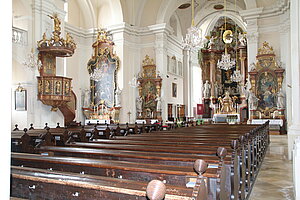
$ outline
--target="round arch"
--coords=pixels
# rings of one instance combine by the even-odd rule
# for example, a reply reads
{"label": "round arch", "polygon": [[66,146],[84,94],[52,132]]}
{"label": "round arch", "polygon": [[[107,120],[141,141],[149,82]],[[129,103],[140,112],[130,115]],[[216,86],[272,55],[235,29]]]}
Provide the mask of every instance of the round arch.
{"label": "round arch", "polygon": [[177,8],[184,3],[189,2],[186,0],[176,0],[178,1],[170,0],[163,0],[160,6],[159,10],[157,14],[157,18],[156,22],[157,24],[164,23],[168,22],[168,21]]}
{"label": "round arch", "polygon": [[207,16],[198,23],[197,26],[200,27],[203,25],[206,27],[202,27],[203,32],[204,36],[207,35],[209,35],[210,31],[214,28],[214,26],[219,19],[221,17],[225,16],[231,19],[240,27],[241,27],[245,32],[247,28],[245,24],[240,16],[236,15],[236,13],[232,12],[227,12],[227,14],[216,13],[212,13],[212,14]]}

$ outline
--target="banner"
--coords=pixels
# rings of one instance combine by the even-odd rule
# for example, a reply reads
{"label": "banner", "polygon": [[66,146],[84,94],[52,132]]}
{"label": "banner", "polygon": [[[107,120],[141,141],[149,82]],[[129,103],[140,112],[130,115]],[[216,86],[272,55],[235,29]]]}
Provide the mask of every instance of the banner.
{"label": "banner", "polygon": [[204,113],[204,105],[202,104],[197,104],[197,115],[203,115]]}

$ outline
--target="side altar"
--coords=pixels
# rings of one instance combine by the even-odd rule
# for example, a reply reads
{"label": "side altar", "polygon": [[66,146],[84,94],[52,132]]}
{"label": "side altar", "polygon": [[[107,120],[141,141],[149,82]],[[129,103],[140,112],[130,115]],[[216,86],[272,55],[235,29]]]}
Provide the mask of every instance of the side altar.
{"label": "side altar", "polygon": [[138,119],[144,119],[150,121],[148,120],[154,119],[161,120],[162,103],[161,95],[161,91],[162,79],[156,69],[156,65],[154,63],[153,59],[152,59],[147,55],[146,54],[145,58],[142,63],[142,71],[139,76],[137,80],[139,84],[138,88],[139,92],[139,95],[136,100],[136,112],[137,110],[136,117]]}
{"label": "side altar", "polygon": [[84,91],[84,101],[82,109],[87,121],[94,122],[102,122],[106,123],[119,122],[119,115],[121,107],[121,91],[117,84],[117,72],[119,68],[119,59],[117,55],[113,53],[113,49],[114,43],[110,35],[106,31],[102,30],[98,32],[97,39],[92,45],[93,49],[93,54],[88,62],[87,67],[90,77],[90,88]]}

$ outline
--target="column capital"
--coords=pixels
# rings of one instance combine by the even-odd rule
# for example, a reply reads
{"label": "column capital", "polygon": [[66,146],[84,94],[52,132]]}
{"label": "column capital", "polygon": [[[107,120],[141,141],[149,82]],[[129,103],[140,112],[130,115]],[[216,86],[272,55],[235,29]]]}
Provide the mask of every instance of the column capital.
{"label": "column capital", "polygon": [[257,32],[250,32],[248,33],[247,34],[247,42],[250,43],[256,43],[257,45],[258,41],[259,33]]}

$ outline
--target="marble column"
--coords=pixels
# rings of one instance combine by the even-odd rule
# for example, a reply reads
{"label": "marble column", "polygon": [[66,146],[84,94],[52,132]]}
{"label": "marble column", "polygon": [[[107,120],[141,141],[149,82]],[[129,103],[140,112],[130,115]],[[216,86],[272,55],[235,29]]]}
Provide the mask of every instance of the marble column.
{"label": "marble column", "polygon": [[291,40],[291,69],[293,73],[291,73],[291,111],[292,117],[291,123],[288,127],[288,141],[289,159],[292,159],[292,150],[295,138],[300,135],[300,102],[299,104],[300,96],[300,4],[299,0],[291,0],[290,11],[290,18],[291,36],[290,34]]}

